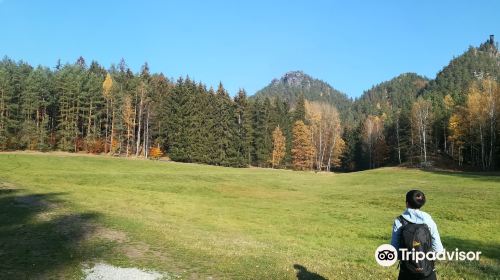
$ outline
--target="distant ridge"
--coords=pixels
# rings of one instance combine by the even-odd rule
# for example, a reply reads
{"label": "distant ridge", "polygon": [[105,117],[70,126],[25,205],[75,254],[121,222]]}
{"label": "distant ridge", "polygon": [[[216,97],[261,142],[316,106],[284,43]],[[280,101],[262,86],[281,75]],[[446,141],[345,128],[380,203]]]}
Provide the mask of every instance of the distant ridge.
{"label": "distant ridge", "polygon": [[293,106],[300,95],[303,94],[305,99],[311,101],[317,101],[326,102],[335,106],[339,110],[342,115],[346,114],[352,104],[352,100],[344,93],[340,92],[324,81],[314,78],[302,71],[291,71],[284,74],[281,78],[272,80],[270,84],[255,93],[254,98],[279,98],[288,101]]}

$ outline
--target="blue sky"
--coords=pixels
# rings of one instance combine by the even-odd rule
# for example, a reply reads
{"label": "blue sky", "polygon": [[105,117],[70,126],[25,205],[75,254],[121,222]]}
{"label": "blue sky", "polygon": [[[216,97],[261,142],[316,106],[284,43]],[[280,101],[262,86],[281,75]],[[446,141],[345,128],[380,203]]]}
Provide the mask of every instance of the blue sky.
{"label": "blue sky", "polygon": [[432,78],[453,57],[461,54],[471,45],[478,45],[494,33],[500,39],[500,1],[418,1],[414,0],[384,1],[259,1],[138,1],[72,1],[0,0],[0,56],[6,55],[17,60],[21,59],[33,64],[53,66],[59,58],[64,62],[74,62],[81,54],[87,61],[96,60],[106,67],[124,58],[129,66],[136,72],[146,60],[153,72],[162,72],[171,77],[188,76],[215,87],[221,80],[232,95],[242,86],[250,95],[289,70],[301,70],[328,83],[352,97],[357,97],[372,86],[404,72],[415,72]]}

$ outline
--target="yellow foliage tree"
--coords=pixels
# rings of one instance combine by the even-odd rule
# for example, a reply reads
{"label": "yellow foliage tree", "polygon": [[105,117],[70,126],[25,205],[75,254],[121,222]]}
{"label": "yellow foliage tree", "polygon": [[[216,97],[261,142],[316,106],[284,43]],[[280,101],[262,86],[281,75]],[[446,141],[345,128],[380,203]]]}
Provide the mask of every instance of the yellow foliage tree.
{"label": "yellow foliage tree", "polygon": [[381,164],[384,160],[386,156],[386,144],[384,140],[384,136],[383,131],[384,128],[383,117],[369,115],[365,120],[363,126],[363,133],[362,137],[365,149],[369,156],[369,163],[371,169]]}
{"label": "yellow foliage tree", "polygon": [[113,82],[110,74],[108,72],[102,86],[103,88],[103,94],[104,98],[108,100],[111,99],[111,91],[113,84]]}
{"label": "yellow foliage tree", "polygon": [[106,100],[106,114],[105,135],[106,141],[105,148],[105,152],[106,154],[109,150],[109,145],[111,145],[112,150],[114,146],[113,141],[114,143],[114,109],[112,109],[113,113],[113,115],[111,121],[112,125],[111,132],[111,136],[108,142],[109,120],[109,107],[113,108],[112,97],[111,90],[112,92],[113,82],[111,76],[108,72],[102,86],[103,88],[103,95]]}
{"label": "yellow foliage tree", "polygon": [[445,109],[448,111],[452,110],[455,106],[455,103],[453,99],[450,94],[448,94],[444,97],[443,102],[444,100]]}
{"label": "yellow foliage tree", "polygon": [[340,157],[342,153],[337,153],[343,150],[342,145],[345,144],[341,137],[342,133],[342,128],[338,111],[334,106],[321,102],[313,102],[305,101],[306,119],[310,125],[309,127],[312,134],[312,141],[315,147],[315,165],[317,170],[330,170],[332,166],[338,166],[338,164],[333,164],[333,162],[340,162]]}
{"label": "yellow foliage tree", "polygon": [[467,118],[462,109],[457,112],[452,114],[450,117],[448,125],[449,134],[448,139],[450,143],[450,151],[452,158],[458,161],[458,165],[462,165],[463,161],[463,156],[462,151],[464,147],[465,142],[465,138],[467,134],[467,128],[470,126],[466,125],[467,122]]}
{"label": "yellow foliage tree", "polygon": [[286,149],[286,139],[278,125],[273,132],[273,149],[272,153],[271,162],[273,168],[278,167],[280,166],[281,162],[285,155]]}
{"label": "yellow foliage tree", "polygon": [[470,135],[478,137],[471,137],[471,144],[479,144],[480,148],[479,150],[481,163],[481,167],[485,170],[490,168],[492,166],[493,162],[496,138],[496,125],[498,117],[498,113],[500,100],[500,95],[497,82],[489,78],[485,78],[477,82],[475,82],[470,86],[466,106],[469,122],[472,130]]}
{"label": "yellow foliage tree", "polygon": [[135,110],[133,106],[132,105],[132,101],[130,95],[126,95],[123,102],[124,102],[123,107],[122,114],[123,112],[123,120],[126,126],[126,155],[128,156],[130,155],[130,151],[131,139],[133,131],[135,115]]}
{"label": "yellow foliage tree", "polygon": [[292,162],[295,169],[301,170],[312,169],[313,165],[314,158],[315,152],[315,148],[312,142],[312,137],[311,132],[309,127],[305,125],[302,121],[297,121],[294,125],[292,132],[293,136],[292,147]]}

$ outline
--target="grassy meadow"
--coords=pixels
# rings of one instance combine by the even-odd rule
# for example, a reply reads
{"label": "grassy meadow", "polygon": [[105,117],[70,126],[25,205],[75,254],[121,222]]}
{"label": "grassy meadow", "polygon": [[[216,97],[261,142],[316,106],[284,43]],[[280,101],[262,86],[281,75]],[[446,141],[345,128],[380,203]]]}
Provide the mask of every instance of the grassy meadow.
{"label": "grassy meadow", "polygon": [[445,248],[482,251],[481,262],[442,262],[437,265],[439,279],[493,279],[500,274],[500,176],[496,174],[482,174],[420,171],[411,169],[389,168],[344,174],[301,172],[253,168],[240,169],[180,163],[87,156],[14,153],[0,153],[0,279],[46,278],[78,279],[83,276],[82,268],[101,262],[123,267],[136,267],[167,272],[172,279],[341,279],[396,279],[397,267],[383,268],[374,261],[374,250],[383,243],[390,243],[391,223],[404,209],[404,195],[409,189],[418,188],[426,193],[428,201],[423,210],[431,214],[437,223]]}

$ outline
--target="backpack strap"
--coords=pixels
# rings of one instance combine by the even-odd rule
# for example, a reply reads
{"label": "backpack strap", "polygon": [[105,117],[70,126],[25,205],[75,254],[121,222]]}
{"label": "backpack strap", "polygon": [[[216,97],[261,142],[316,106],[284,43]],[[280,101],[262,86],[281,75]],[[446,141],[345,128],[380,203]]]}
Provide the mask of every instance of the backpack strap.
{"label": "backpack strap", "polygon": [[406,219],[401,215],[396,218],[399,220],[402,225],[403,226],[407,224],[415,224],[411,222]]}

